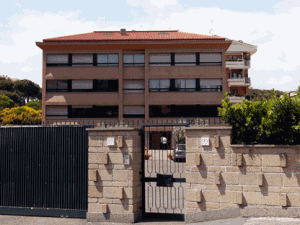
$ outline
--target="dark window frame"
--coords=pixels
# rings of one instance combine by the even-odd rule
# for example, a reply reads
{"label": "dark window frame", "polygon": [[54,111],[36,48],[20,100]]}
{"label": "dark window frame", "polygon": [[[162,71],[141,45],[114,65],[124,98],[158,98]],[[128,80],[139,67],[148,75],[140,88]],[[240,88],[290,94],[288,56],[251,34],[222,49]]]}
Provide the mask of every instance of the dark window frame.
{"label": "dark window frame", "polygon": [[[98,106],[94,105],[90,108],[83,108],[85,107],[79,108],[72,108],[72,106],[69,106],[68,109],[69,118],[118,118],[119,113],[119,109],[118,106]],[[111,111],[113,111],[112,115],[109,115],[110,110]],[[80,112],[79,110],[86,110],[82,112]],[[76,109],[78,110],[77,112],[76,113]]]}
{"label": "dark window frame", "polygon": [[[93,54],[97,56],[94,56],[95,60],[94,58],[94,66],[103,67],[118,67],[119,65],[119,54]],[[110,62],[104,63],[98,63],[98,55],[107,55],[108,58],[108,55],[117,55],[118,57],[118,62],[116,63],[108,63]]]}
{"label": "dark window frame", "polygon": [[[46,92],[66,92],[70,93],[70,92],[74,93],[87,92],[118,92],[119,90],[119,81],[118,79],[104,80],[96,80],[94,79],[92,80],[93,86],[91,89],[72,89],[72,80],[70,79],[66,80],[46,80]],[[51,89],[47,88],[47,82],[50,81],[57,81],[55,82],[62,81],[66,81],[68,86],[67,87],[66,89]],[[106,88],[100,89],[102,88],[98,88],[99,82],[101,82],[102,81],[108,81],[108,87]]]}
{"label": "dark window frame", "polygon": [[[127,54],[123,54],[123,67],[145,67],[145,54],[141,53],[135,53],[129,54],[131,53],[125,53]],[[144,55],[144,63],[135,63],[134,60],[134,55]],[[126,55],[133,55],[133,63],[125,63],[124,60],[124,56]]]}
{"label": "dark window frame", "polygon": [[[160,53],[166,55],[166,54],[170,54],[171,61],[169,62],[149,62],[149,66],[154,65],[158,65],[162,64],[160,65],[174,66],[175,59],[174,57],[174,53]],[[173,65],[172,63],[173,61]]]}
{"label": "dark window frame", "polygon": [[[67,80],[46,80],[46,92],[68,92],[69,88],[69,81]],[[54,82],[56,82],[56,86],[58,87],[58,82],[62,82],[62,81],[67,83],[67,88],[65,89],[61,89],[57,88],[53,89],[47,87],[48,85],[48,83],[49,81]]]}
{"label": "dark window frame", "polygon": [[[222,66],[222,59],[221,62],[200,62],[200,52],[196,52],[196,61],[194,62],[175,62],[175,54],[177,53],[168,53],[166,54],[171,54],[171,62],[149,62],[149,65],[155,65],[160,64],[174,66],[182,64],[189,64],[197,66]],[[188,54],[187,52],[186,54]],[[222,56],[222,53],[221,54]]]}
{"label": "dark window frame", "polygon": [[169,88],[159,88],[161,87],[157,88],[150,88],[150,82],[151,78],[150,80],[149,78],[149,92],[170,92],[171,88],[171,80],[173,79],[152,79],[153,80],[159,80],[159,87],[160,85],[160,81],[163,80],[170,80],[170,84]]}
{"label": "dark window frame", "polygon": [[[152,79],[149,79],[149,92],[221,92],[223,91],[222,88],[223,85],[215,85],[218,87],[214,87],[206,88],[201,87],[201,80],[200,78],[196,78],[194,79],[196,84],[195,88],[176,88],[175,84],[176,82],[176,80],[190,80],[192,79],[185,78],[183,79],[170,79],[170,87],[168,88],[150,88],[150,80]],[[153,79],[156,80],[167,80],[165,79]]]}

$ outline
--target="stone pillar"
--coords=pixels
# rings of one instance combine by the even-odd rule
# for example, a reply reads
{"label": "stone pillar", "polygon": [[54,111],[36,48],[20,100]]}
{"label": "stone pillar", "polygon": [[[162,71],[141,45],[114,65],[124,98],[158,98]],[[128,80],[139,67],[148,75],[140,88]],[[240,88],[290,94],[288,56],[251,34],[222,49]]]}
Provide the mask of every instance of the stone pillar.
{"label": "stone pillar", "polygon": [[[138,221],[141,216],[142,190],[141,175],[141,137],[139,134],[139,129],[123,127],[119,128],[95,128],[89,129],[88,176],[88,205],[87,220],[90,222],[113,222],[132,223]],[[129,155],[130,165],[125,165],[123,160]]]}
{"label": "stone pillar", "polygon": [[[240,197],[230,192],[225,194],[223,181],[221,179],[220,173],[224,169],[223,164],[228,163],[230,159],[223,153],[230,147],[231,127],[188,127],[186,130],[186,198],[186,207],[185,222],[190,223],[234,217],[239,215],[239,211],[236,210],[237,206],[235,200],[231,201],[232,195],[234,199]],[[224,197],[226,200],[222,201]],[[220,209],[226,209],[225,211]]]}

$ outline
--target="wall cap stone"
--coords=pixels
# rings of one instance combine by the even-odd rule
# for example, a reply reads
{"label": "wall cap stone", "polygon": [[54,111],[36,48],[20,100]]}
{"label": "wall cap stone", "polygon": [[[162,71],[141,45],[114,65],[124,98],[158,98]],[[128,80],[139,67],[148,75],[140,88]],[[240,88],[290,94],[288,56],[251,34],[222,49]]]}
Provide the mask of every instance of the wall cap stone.
{"label": "wall cap stone", "polygon": [[232,128],[233,127],[225,126],[217,126],[215,127],[185,127],[186,130],[231,130]]}
{"label": "wall cap stone", "polygon": [[258,148],[258,147],[263,148],[270,148],[270,147],[274,148],[278,147],[276,148],[283,148],[296,147],[300,147],[300,145],[280,145],[264,144],[251,145],[235,144],[231,144],[230,147],[233,148],[249,147]]}
{"label": "wall cap stone", "polygon": [[88,132],[97,131],[139,131],[142,129],[140,128],[124,127],[119,127],[103,128],[98,127],[96,128],[87,128],[86,130],[90,131]]}

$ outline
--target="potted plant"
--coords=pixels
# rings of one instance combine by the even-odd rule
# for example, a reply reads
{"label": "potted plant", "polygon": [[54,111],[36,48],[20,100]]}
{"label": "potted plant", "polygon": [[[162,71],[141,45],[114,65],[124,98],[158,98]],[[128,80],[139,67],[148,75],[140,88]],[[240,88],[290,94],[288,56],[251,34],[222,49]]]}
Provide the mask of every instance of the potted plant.
{"label": "potted plant", "polygon": [[168,159],[173,160],[173,155],[171,153],[167,155]]}
{"label": "potted plant", "polygon": [[149,160],[149,159],[152,155],[148,153],[145,153],[145,160]]}
{"label": "potted plant", "polygon": [[185,130],[182,126],[176,126],[178,127],[174,127],[172,133],[175,139],[176,143],[185,144],[185,139],[186,135]]}

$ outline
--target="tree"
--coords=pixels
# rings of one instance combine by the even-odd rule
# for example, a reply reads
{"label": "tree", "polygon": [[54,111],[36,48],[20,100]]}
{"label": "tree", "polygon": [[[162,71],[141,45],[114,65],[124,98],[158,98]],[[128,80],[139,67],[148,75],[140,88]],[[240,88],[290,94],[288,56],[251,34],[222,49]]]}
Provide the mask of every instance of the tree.
{"label": "tree", "polygon": [[10,98],[5,95],[0,95],[0,110],[2,110],[6,108],[11,108],[15,106],[15,103]]}
{"label": "tree", "polygon": [[300,136],[300,98],[297,97],[293,98],[289,98],[287,94],[284,94],[283,98],[275,96],[277,91],[273,90],[271,99],[268,100],[264,99],[261,101],[252,102],[245,100],[241,103],[232,105],[228,98],[228,93],[225,94],[225,98],[222,101],[222,107],[218,108],[219,114],[227,124],[232,125],[232,141],[235,145],[236,143],[251,144],[255,143],[268,144],[300,144],[299,134]]}
{"label": "tree", "polygon": [[26,104],[27,107],[30,107],[36,110],[41,110],[41,100],[39,101],[31,101]]}
{"label": "tree", "polygon": [[19,93],[22,98],[23,104],[24,104],[25,100],[26,98],[28,103],[29,102],[29,98],[40,98],[40,89],[39,85],[32,82],[33,81],[28,80],[24,79],[26,80],[19,80],[14,83],[15,90]]}
{"label": "tree", "polygon": [[0,90],[4,90],[6,91],[13,92],[14,90],[14,84],[11,80],[5,79],[1,79],[0,82]]}
{"label": "tree", "polygon": [[[255,102],[256,101],[261,101],[265,98],[267,100],[271,99],[273,95],[272,90],[267,90],[257,89],[249,88],[249,94],[251,97],[251,101]],[[275,90],[275,93],[278,98],[279,96],[284,94],[286,92]]]}
{"label": "tree", "polygon": [[25,106],[21,107],[15,107],[10,109],[8,108],[4,109],[0,114],[0,118],[2,122],[2,124],[37,124],[41,123],[41,115],[42,111],[40,110],[37,111],[32,108]]}
{"label": "tree", "polygon": [[15,104],[20,105],[20,100],[21,100],[19,95],[15,92],[11,92],[2,90],[0,90],[0,95],[4,95],[8,97],[13,100]]}

